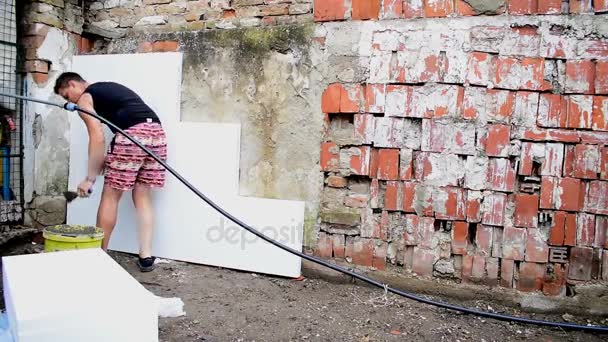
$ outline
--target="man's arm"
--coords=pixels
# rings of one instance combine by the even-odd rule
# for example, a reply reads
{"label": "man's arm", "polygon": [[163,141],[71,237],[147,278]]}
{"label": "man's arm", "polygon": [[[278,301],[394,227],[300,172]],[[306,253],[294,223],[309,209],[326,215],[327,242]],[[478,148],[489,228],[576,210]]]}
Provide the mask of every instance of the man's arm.
{"label": "man's arm", "polygon": [[[92,116],[85,113],[79,112],[80,116],[85,123],[88,131],[89,139],[89,147],[88,151],[89,155],[87,179],[93,182],[96,176],[100,174],[103,168],[105,152],[105,140],[103,128],[101,122]],[[94,113],[92,96],[87,93],[82,95],[77,104],[81,109]]]}

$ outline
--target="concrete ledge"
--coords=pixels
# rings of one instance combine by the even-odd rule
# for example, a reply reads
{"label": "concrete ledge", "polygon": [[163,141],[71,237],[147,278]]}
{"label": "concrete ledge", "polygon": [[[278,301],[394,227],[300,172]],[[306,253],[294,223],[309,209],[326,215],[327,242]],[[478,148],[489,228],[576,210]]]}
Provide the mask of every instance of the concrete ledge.
{"label": "concrete ledge", "polygon": [[[331,260],[335,264],[344,267],[396,288],[419,295],[427,295],[436,296],[439,301],[460,303],[481,300],[515,308],[524,312],[539,313],[562,314],[566,313],[590,316],[603,316],[608,315],[608,282],[575,286],[575,295],[566,297],[552,297],[546,296],[541,293],[526,293],[511,289],[478,285],[462,284],[454,281],[437,279],[433,281],[416,277],[412,275],[403,273],[404,269],[393,267],[383,271],[362,268],[342,261]],[[372,286],[351,277],[309,261],[304,260],[302,272],[305,277],[321,279],[335,283],[354,283],[367,286]]]}

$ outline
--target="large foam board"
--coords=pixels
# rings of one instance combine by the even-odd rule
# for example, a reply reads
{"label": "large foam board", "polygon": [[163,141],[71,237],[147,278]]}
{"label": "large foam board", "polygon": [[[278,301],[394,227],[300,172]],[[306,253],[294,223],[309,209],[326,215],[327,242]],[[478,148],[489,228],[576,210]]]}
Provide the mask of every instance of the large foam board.
{"label": "large foam board", "polygon": [[[240,146],[240,124],[180,122],[181,53],[155,53],[128,55],[91,55],[74,57],[73,68],[90,81],[113,80],[134,88],[159,115],[167,132],[168,144],[168,164],[213,201],[238,218],[294,249],[301,252],[303,231],[304,203],[300,201],[274,200],[260,198],[242,197],[238,195],[238,166]],[[293,277],[300,276],[301,260],[238,227],[191,192],[176,178],[168,174],[165,189],[154,191],[155,221],[154,255],[161,257],[229,268]],[[118,221],[109,246],[113,250],[137,253],[137,222],[130,194],[125,192],[120,204]],[[85,176],[87,156],[87,136],[85,126],[76,114],[71,117],[69,187],[74,189]],[[77,199],[68,205],[67,222],[71,224],[94,224],[102,187],[99,181],[89,199]],[[150,81],[150,70],[154,70],[154,80]]]}
{"label": "large foam board", "polygon": [[148,291],[110,257],[100,249],[85,249],[70,251],[2,257],[4,295],[11,332],[16,342],[40,342],[59,341],[63,342],[100,341],[130,341],[153,342],[158,341],[158,303],[152,294]]}

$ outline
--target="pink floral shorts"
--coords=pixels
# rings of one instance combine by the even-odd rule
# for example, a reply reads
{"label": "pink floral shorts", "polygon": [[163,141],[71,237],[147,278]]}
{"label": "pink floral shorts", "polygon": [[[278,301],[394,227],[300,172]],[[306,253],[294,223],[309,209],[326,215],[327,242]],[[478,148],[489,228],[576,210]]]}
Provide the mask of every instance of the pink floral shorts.
{"label": "pink floral shorts", "polygon": [[[115,189],[127,191],[132,189],[136,183],[152,187],[160,188],[164,186],[166,170],[163,166],[150,156],[138,146],[120,133],[116,133],[114,140],[110,146],[105,161],[105,182]],[[164,130],[160,124],[155,122],[150,122],[146,123],[141,123],[124,130],[128,134],[134,138],[152,152],[158,156],[161,160],[166,161],[167,155],[166,135]]]}

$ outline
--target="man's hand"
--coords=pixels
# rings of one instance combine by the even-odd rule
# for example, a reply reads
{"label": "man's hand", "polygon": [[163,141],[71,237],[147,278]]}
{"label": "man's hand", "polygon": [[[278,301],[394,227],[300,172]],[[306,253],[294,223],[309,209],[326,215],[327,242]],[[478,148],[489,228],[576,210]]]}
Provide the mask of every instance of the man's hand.
{"label": "man's hand", "polygon": [[92,189],[94,182],[88,179],[85,179],[78,185],[77,190],[79,196],[82,197],[87,197],[90,195],[90,191],[92,191]]}

